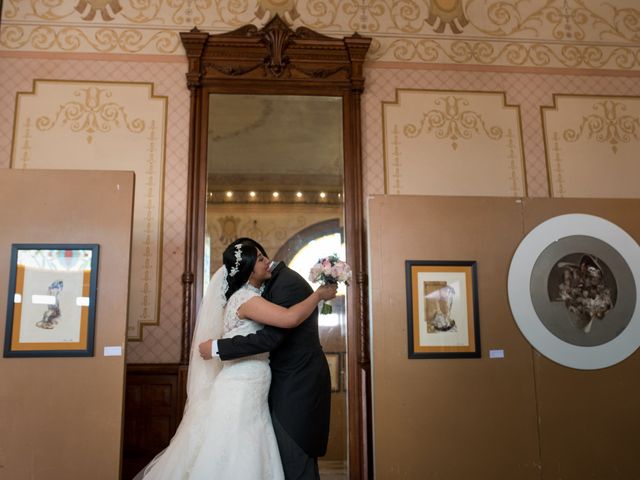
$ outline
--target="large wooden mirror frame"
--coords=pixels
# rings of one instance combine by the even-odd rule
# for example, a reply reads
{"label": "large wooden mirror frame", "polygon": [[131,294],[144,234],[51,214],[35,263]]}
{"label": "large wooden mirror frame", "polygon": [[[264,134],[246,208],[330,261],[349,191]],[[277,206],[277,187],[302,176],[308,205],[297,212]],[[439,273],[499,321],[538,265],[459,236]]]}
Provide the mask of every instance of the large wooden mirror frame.
{"label": "large wooden mirror frame", "polygon": [[341,39],[330,38],[302,26],[293,31],[279,16],[274,16],[262,29],[248,25],[228,33],[213,35],[196,30],[180,34],[188,59],[187,83],[191,96],[187,218],[186,227],[185,270],[183,276],[183,327],[181,363],[186,366],[197,305],[202,295],[204,225],[207,187],[207,104],[210,93],[240,93],[281,95],[324,95],[342,98],[343,112],[344,177],[344,209],[347,259],[356,274],[348,290],[347,323],[347,345],[349,460],[350,479],[365,479],[371,476],[369,447],[370,423],[370,379],[367,312],[367,282],[363,207],[360,103],[364,86],[363,62],[371,40],[355,34]]}

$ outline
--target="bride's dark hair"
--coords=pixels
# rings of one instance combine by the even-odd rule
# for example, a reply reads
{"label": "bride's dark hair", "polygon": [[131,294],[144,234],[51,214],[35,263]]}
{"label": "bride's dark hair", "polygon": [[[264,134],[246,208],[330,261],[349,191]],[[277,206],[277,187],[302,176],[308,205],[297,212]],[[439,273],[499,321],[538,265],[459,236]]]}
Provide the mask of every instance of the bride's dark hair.
{"label": "bride's dark hair", "polygon": [[[223,263],[227,269],[227,277],[228,289],[225,295],[227,300],[248,281],[256,263],[258,254],[258,250],[254,244],[244,241],[235,241],[227,247],[223,253]],[[237,251],[241,252],[239,259],[235,256]],[[238,251],[238,246],[241,248]]]}

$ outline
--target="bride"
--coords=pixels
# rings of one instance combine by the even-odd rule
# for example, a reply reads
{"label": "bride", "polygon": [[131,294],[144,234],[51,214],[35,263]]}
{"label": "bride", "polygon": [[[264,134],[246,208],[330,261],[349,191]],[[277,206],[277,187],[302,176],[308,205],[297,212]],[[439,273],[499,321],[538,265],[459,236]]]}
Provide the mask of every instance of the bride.
{"label": "bride", "polygon": [[268,408],[267,399],[271,377],[267,353],[225,362],[204,360],[199,356],[198,345],[206,340],[254,333],[265,325],[287,328],[295,327],[310,315],[320,301],[335,298],[336,285],[321,286],[305,300],[287,309],[269,302],[261,297],[262,283],[270,278],[269,260],[252,245],[245,243],[228,246],[223,255],[223,266],[214,274],[203,299],[196,323],[192,344],[187,384],[187,401],[182,420],[169,446],[138,474],[134,480],[206,480],[279,480],[284,478],[281,462]]}

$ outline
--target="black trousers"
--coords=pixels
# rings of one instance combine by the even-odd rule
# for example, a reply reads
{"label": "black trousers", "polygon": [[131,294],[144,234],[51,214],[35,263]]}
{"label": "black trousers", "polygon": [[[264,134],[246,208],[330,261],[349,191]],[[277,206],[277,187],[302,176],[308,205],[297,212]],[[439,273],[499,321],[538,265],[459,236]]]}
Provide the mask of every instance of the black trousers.
{"label": "black trousers", "polygon": [[272,415],[272,421],[284,470],[285,480],[320,480],[317,458],[309,457],[307,453],[292,439],[274,415]]}

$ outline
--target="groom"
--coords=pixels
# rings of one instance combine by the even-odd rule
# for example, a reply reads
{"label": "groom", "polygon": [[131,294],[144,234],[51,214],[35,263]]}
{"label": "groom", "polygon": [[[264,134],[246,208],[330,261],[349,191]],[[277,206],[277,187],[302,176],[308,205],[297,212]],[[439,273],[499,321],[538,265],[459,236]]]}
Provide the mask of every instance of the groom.
{"label": "groom", "polygon": [[[326,453],[329,430],[331,392],[329,368],[319,340],[318,325],[318,311],[317,309],[297,327],[290,329],[266,326],[254,334],[205,342],[200,345],[200,351],[208,358],[217,354],[223,361],[270,351],[270,363],[272,378],[269,396],[270,410],[286,480],[320,480],[317,459]],[[297,273],[280,262],[274,269],[263,293],[265,299],[287,308],[307,298],[313,291],[309,284]],[[239,238],[234,243],[251,243],[267,258],[266,252],[260,244],[250,238]]]}

